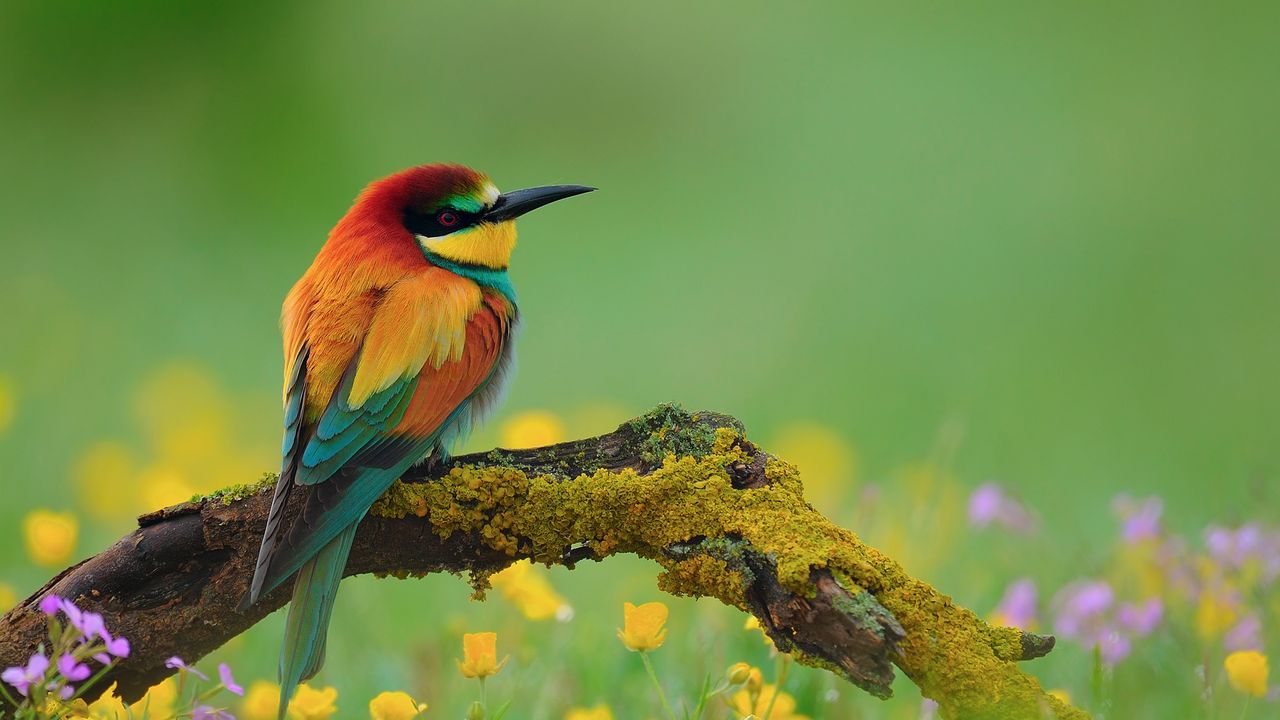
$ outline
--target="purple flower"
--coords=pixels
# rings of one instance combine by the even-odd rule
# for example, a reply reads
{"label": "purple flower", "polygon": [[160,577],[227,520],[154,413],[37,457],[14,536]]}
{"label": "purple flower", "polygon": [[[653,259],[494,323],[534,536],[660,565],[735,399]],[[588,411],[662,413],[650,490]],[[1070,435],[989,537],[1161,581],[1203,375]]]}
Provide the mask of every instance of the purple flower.
{"label": "purple flower", "polygon": [[1102,616],[1111,606],[1114,600],[1114,592],[1106,581],[1086,581],[1076,583],[1063,589],[1054,600],[1057,609],[1054,627],[1056,632],[1064,637],[1077,639],[1096,644],[1104,622]]}
{"label": "purple flower", "polygon": [[90,669],[87,665],[76,660],[77,659],[70,653],[59,656],[57,663],[58,672],[69,681],[75,682],[79,682],[89,677],[91,673]]}
{"label": "purple flower", "polygon": [[1133,641],[1154,631],[1163,619],[1164,607],[1160,599],[1152,598],[1140,603],[1116,603],[1115,593],[1106,581],[1080,581],[1065,587],[1055,598],[1055,631],[1065,638],[1075,640],[1088,649],[1096,648],[1106,666],[1115,665],[1130,654]]}
{"label": "purple flower", "polygon": [[988,483],[980,486],[970,496],[968,511],[970,524],[980,528],[985,527],[997,518],[1004,499],[1001,489],[996,484]]}
{"label": "purple flower", "polygon": [[1117,619],[1121,627],[1133,636],[1142,637],[1151,633],[1159,624],[1163,617],[1163,604],[1160,599],[1153,597],[1140,604],[1124,603],[1117,609]]}
{"label": "purple flower", "polygon": [[1081,581],[1068,586],[1059,592],[1054,602],[1056,613],[1054,628],[1057,633],[1065,638],[1076,640],[1086,647],[1098,648],[1104,662],[1112,666],[1128,655],[1130,650],[1130,638],[1121,632],[1111,617],[1115,597],[1111,586],[1104,581]]}
{"label": "purple flower", "polygon": [[1001,623],[1024,629],[1030,628],[1036,620],[1037,591],[1034,581],[1028,578],[1022,578],[1009,585],[994,613]]}
{"label": "purple flower", "polygon": [[234,694],[240,696],[244,696],[244,689],[235,682],[230,667],[224,663],[219,663],[218,668],[221,683],[225,689]]}
{"label": "purple flower", "polygon": [[38,652],[31,656],[25,668],[16,666],[8,668],[0,674],[0,679],[17,689],[21,695],[26,696],[31,685],[43,681],[45,673],[49,666],[49,659]]}
{"label": "purple flower", "polygon": [[234,716],[225,710],[217,709],[207,705],[202,705],[194,708],[192,712],[192,720],[236,720]]}
{"label": "purple flower", "polygon": [[106,637],[105,639],[107,651],[111,655],[117,658],[125,658],[129,657],[131,649],[128,640],[123,637],[118,637],[114,638]]}
{"label": "purple flower", "polygon": [[1228,652],[1244,650],[1259,650],[1263,649],[1261,620],[1256,613],[1249,613],[1229,630],[1224,637],[1224,646]]}
{"label": "purple flower", "polygon": [[83,633],[84,622],[82,611],[73,603],[67,600],[61,600],[61,609],[68,619],[69,624],[77,630]]}
{"label": "purple flower", "polygon": [[920,720],[932,720],[937,717],[939,706],[937,702],[928,698],[922,700],[920,712]]}
{"label": "purple flower", "polygon": [[125,658],[129,656],[131,648],[129,643],[125,637],[113,637],[104,627],[100,634],[105,646],[105,652],[100,652],[94,655],[94,659],[103,664],[110,664],[113,660],[113,656],[116,658]]}
{"label": "purple flower", "polygon": [[1264,534],[1260,527],[1255,523],[1249,523],[1237,528],[1235,542],[1239,553],[1246,557],[1254,555],[1260,550],[1265,541]]}
{"label": "purple flower", "polygon": [[1156,568],[1161,571],[1170,590],[1169,594],[1173,596],[1195,596],[1200,592],[1202,584],[1201,573],[1194,560],[1194,553],[1184,537],[1166,534],[1154,548],[1153,558]]}
{"label": "purple flower", "polygon": [[176,669],[183,672],[188,672],[202,679],[207,681],[208,677],[203,673],[195,668],[186,664],[181,658],[174,656],[165,661],[165,666],[172,669]]}
{"label": "purple flower", "polygon": [[1234,546],[1234,532],[1227,528],[1215,525],[1209,525],[1204,532],[1204,541],[1211,555],[1216,559],[1222,560],[1226,556],[1230,554]]}
{"label": "purple flower", "polygon": [[1259,571],[1262,585],[1268,585],[1280,577],[1280,533],[1265,530],[1255,523],[1250,523],[1233,530],[1219,526],[1209,526],[1204,533],[1205,543],[1211,556],[1225,567],[1239,570],[1251,566]]}
{"label": "purple flower", "polygon": [[86,640],[90,640],[96,637],[108,637],[104,620],[101,614],[90,612],[83,612],[81,620],[81,624],[79,628],[84,635]]}
{"label": "purple flower", "polygon": [[981,529],[993,524],[999,525],[1011,531],[1023,534],[1030,534],[1034,532],[1037,524],[1033,515],[1017,501],[1007,495],[1000,486],[994,483],[986,483],[978,487],[971,495],[968,508],[970,526]]}
{"label": "purple flower", "polygon": [[39,608],[44,614],[52,616],[57,614],[61,610],[63,602],[61,598],[55,595],[47,595],[40,601]]}
{"label": "purple flower", "polygon": [[1138,501],[1126,495],[1119,495],[1112,501],[1113,509],[1123,520],[1122,535],[1125,542],[1131,544],[1158,538],[1161,533],[1161,520],[1163,504],[1160,498],[1152,496]]}
{"label": "purple flower", "polygon": [[1082,615],[1088,615],[1100,613],[1109,608],[1114,599],[1114,593],[1110,585],[1103,580],[1084,584],[1070,599],[1071,608],[1076,612]]}
{"label": "purple flower", "polygon": [[1101,641],[1097,643],[1102,662],[1107,665],[1114,666],[1129,655],[1131,648],[1131,641],[1129,637],[1115,630],[1111,630],[1103,633]]}

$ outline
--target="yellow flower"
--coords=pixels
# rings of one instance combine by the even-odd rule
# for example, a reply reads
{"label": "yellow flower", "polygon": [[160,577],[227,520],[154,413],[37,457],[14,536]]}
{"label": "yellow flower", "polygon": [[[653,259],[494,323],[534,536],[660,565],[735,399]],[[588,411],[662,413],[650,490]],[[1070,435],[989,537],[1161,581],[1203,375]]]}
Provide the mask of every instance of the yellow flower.
{"label": "yellow flower", "polygon": [[[876,529],[880,549],[887,555],[899,560],[907,567],[933,569],[948,563],[958,544],[954,541],[965,527],[968,490],[947,468],[945,463],[924,462],[908,464],[894,471],[892,481],[879,490],[865,495],[862,501],[864,507],[909,507],[913,510],[889,522],[885,512],[865,516],[864,525],[881,526]],[[944,425],[939,443],[942,455],[948,455],[944,448],[953,447],[955,431],[951,425]],[[920,537],[939,538],[936,542],[921,542]],[[876,492],[884,493],[878,498]]]}
{"label": "yellow flower", "polygon": [[275,720],[280,700],[280,685],[267,681],[259,680],[253,682],[249,687],[241,706],[242,712],[241,716],[243,720]]}
{"label": "yellow flower", "polygon": [[857,471],[857,457],[853,449],[840,434],[818,423],[808,421],[793,423],[783,428],[770,445],[771,450],[779,457],[796,466],[803,482],[806,497],[820,507],[837,501],[855,482]]}
{"label": "yellow flower", "polygon": [[469,678],[481,678],[493,675],[500,671],[509,658],[504,658],[501,662],[497,662],[496,651],[496,633],[490,632],[482,633],[466,633],[463,637],[464,660],[456,661],[463,676]]}
{"label": "yellow flower", "polygon": [[16,404],[15,395],[12,384],[5,376],[0,376],[0,434],[3,434],[11,425],[13,419],[16,414]]}
{"label": "yellow flower", "polygon": [[521,449],[548,446],[561,441],[565,436],[564,426],[558,417],[547,411],[532,410],[516,414],[507,420],[501,427],[501,446],[508,449]]}
{"label": "yellow flower", "polygon": [[134,514],[139,504],[134,485],[135,465],[132,454],[127,447],[118,442],[104,441],[90,446],[76,463],[73,473],[81,504],[91,514],[102,519],[111,519]]}
{"label": "yellow flower", "polygon": [[77,717],[91,718],[95,720],[116,720],[128,717],[129,711],[121,699],[115,695],[116,686],[114,682],[102,694],[97,700],[83,708],[77,707]]}
{"label": "yellow flower", "polygon": [[[173,717],[173,703],[178,700],[178,683],[175,683],[173,678],[166,678],[158,685],[153,685],[141,700],[128,707],[134,717]],[[109,714],[105,717],[114,717]]]}
{"label": "yellow flower", "polygon": [[760,632],[763,642],[766,646],[773,647],[773,642],[759,622],[758,618],[749,614],[743,626],[745,630],[756,630]]}
{"label": "yellow flower", "polygon": [[88,708],[82,700],[64,701],[51,694],[45,696],[42,712],[35,717],[41,718],[88,718]]}
{"label": "yellow flower", "polygon": [[1256,697],[1264,697],[1267,693],[1267,684],[1269,672],[1267,657],[1258,651],[1235,651],[1225,658],[1224,665],[1230,685],[1238,691]]}
{"label": "yellow flower", "polygon": [[129,706],[127,713],[123,708],[123,703],[113,695],[114,685],[89,707],[91,717],[107,720],[124,719],[131,713],[133,717],[166,718],[174,716],[174,705],[177,698],[177,683],[170,677],[150,688],[139,701]]}
{"label": "yellow flower", "polygon": [[501,592],[504,597],[513,604],[530,620],[538,621],[547,619],[572,612],[564,598],[555,592],[545,575],[532,566],[530,561],[524,559],[491,576],[491,585]]}
{"label": "yellow flower", "polygon": [[1153,538],[1149,538],[1132,543],[1125,543],[1115,554],[1115,561],[1111,564],[1116,577],[1131,578],[1136,597],[1152,597],[1159,596],[1172,598],[1175,594],[1180,596],[1184,593],[1178,588],[1171,586],[1164,564],[1158,557],[1158,549],[1163,543]]}
{"label": "yellow flower", "polygon": [[306,684],[300,684],[288,707],[288,715],[294,720],[324,720],[335,714],[337,710],[335,703],[338,693],[334,687],[313,688]]}
{"label": "yellow flower", "polygon": [[74,550],[78,533],[78,523],[73,513],[59,513],[43,509],[39,509],[29,512],[24,520],[24,530],[27,552],[32,561],[40,565],[51,567],[65,565]]}
{"label": "yellow flower", "polygon": [[668,617],[669,611],[666,605],[660,602],[651,602],[636,606],[627,601],[624,605],[624,628],[617,631],[618,636],[626,647],[631,651],[644,652],[657,649],[664,643],[666,635],[665,623]]}
{"label": "yellow flower", "polygon": [[0,613],[6,612],[17,604],[17,597],[12,587],[4,583],[0,583]]}
{"label": "yellow flower", "polygon": [[417,703],[406,693],[398,691],[394,692],[383,692],[369,701],[369,711],[371,720],[411,720],[428,709],[427,703]]}
{"label": "yellow flower", "polygon": [[175,462],[188,464],[214,460],[220,452],[232,444],[229,435],[234,422],[231,403],[208,370],[194,363],[178,362],[158,368],[137,389],[134,402],[136,414],[145,433],[160,456]]}
{"label": "yellow flower", "polygon": [[564,720],[613,720],[613,715],[609,707],[604,704],[599,704],[592,708],[586,708],[576,707],[569,710],[564,717]]}
{"label": "yellow flower", "polygon": [[[742,715],[749,715],[753,714],[763,718],[772,701],[773,705],[771,720],[808,720],[807,716],[796,714],[796,701],[791,695],[783,691],[778,691],[775,685],[765,685],[760,691],[753,706],[750,693],[746,690],[741,690],[734,694],[730,701],[734,711]],[[775,691],[777,695],[777,701],[773,702]]]}
{"label": "yellow flower", "polygon": [[1206,591],[1202,595],[1196,609],[1195,622],[1199,634],[1204,641],[1211,642],[1215,640],[1235,624],[1238,618],[1238,612],[1235,606],[1225,593]]}
{"label": "yellow flower", "polygon": [[144,506],[147,511],[160,509],[190,500],[195,492],[182,471],[175,466],[157,464],[144,469],[139,475],[137,482]]}

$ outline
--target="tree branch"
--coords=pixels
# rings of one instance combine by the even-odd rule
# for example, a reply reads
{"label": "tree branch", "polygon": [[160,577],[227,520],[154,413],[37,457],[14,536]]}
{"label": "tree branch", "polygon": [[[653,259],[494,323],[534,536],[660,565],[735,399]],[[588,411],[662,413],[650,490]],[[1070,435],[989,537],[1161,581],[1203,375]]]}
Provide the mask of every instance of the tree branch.
{"label": "tree branch", "polygon": [[[733,417],[662,406],[606,435],[533,450],[498,451],[456,458],[443,473],[416,470],[381,498],[361,526],[345,573],[406,575],[467,571],[478,594],[488,588],[488,576],[520,558],[568,566],[625,552],[652,559],[663,568],[658,586],[673,594],[711,597],[755,615],[776,646],[801,662],[830,670],[877,697],[889,697],[895,664],[952,718],[1088,717],[1048,695],[1013,663],[1049,653],[1054,639],[990,626],[805,504],[797,470],[753,446]],[[60,573],[0,620],[0,666],[21,664],[45,637],[46,625],[36,606],[50,592],[102,613],[112,631],[129,638],[135,651],[99,687],[116,682],[119,694],[131,702],[172,672],[163,662],[174,654],[194,662],[288,602],[288,583],[242,613],[237,608],[247,589],[275,481],[274,478],[141,516],[139,528],[103,552]]]}

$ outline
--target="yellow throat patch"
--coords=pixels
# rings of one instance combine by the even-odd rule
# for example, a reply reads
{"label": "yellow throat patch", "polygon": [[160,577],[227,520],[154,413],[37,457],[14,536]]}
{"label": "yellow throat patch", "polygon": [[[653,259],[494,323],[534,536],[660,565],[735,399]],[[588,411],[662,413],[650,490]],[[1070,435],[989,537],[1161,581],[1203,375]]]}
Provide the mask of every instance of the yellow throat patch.
{"label": "yellow throat patch", "polygon": [[452,234],[436,238],[418,236],[418,240],[424,249],[447,260],[468,265],[477,265],[493,269],[506,269],[517,240],[517,234],[514,221],[509,220],[501,223],[481,223]]}

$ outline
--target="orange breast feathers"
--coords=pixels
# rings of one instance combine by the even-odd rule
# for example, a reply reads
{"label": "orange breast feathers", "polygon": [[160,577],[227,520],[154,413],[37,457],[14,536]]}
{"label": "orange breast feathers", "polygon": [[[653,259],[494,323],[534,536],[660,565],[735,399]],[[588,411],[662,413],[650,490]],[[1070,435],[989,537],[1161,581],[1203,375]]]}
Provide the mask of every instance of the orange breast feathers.
{"label": "orange breast feathers", "polygon": [[332,399],[353,358],[357,364],[345,404],[357,408],[373,395],[402,379],[418,376],[418,385],[406,414],[395,431],[425,436],[434,430],[453,409],[483,383],[499,357],[512,310],[503,297],[484,291],[473,281],[428,264],[383,288],[351,288],[346,292],[331,292],[341,286],[327,283],[328,294],[316,293],[314,280],[304,276],[286,300],[283,317],[287,369],[291,367],[304,346],[309,350],[306,369],[307,387],[304,416],[308,424],[316,421]]}
{"label": "orange breast feathers", "polygon": [[413,397],[402,421],[392,430],[392,434],[405,434],[417,437],[425,437],[435,432],[455,409],[475,392],[490,376],[501,355],[507,338],[512,308],[500,294],[485,292],[482,306],[473,313],[467,324],[465,335],[465,347],[456,361],[447,361],[435,368],[429,363],[423,367]]}

